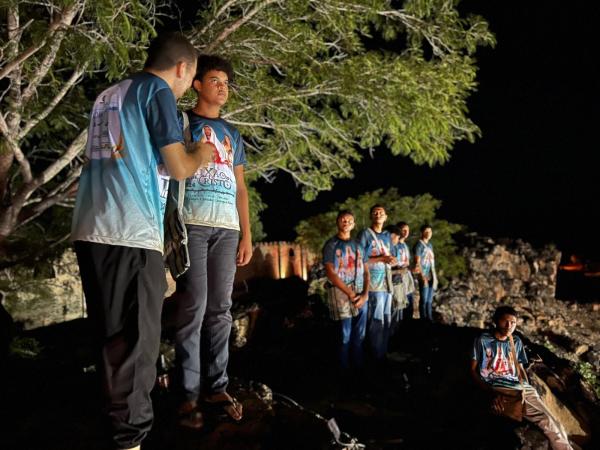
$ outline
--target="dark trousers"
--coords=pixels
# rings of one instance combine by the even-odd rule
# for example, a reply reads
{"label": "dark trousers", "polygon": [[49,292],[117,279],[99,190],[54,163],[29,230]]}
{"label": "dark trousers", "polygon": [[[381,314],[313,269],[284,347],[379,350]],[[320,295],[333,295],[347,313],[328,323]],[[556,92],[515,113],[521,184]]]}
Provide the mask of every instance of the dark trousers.
{"label": "dark trousers", "polygon": [[231,296],[236,269],[236,258],[239,235],[237,230],[195,225],[188,225],[189,250],[191,265],[188,271],[177,279],[177,290],[175,296],[175,323],[176,327],[175,344],[180,386],[185,399],[192,401],[197,399],[201,391],[210,394],[224,392],[228,384],[227,366],[229,358],[228,345],[232,322],[231,310],[232,303]]}
{"label": "dark trousers", "polygon": [[88,317],[91,323],[99,356],[99,368],[107,403],[107,411],[112,427],[112,443],[118,448],[130,448],[138,445],[147,435],[153,422],[153,412],[150,394],[155,382],[156,368],[160,339],[160,319],[162,302],[167,287],[163,259],[159,252],[145,249],[77,241],[75,245],[86,301]]}

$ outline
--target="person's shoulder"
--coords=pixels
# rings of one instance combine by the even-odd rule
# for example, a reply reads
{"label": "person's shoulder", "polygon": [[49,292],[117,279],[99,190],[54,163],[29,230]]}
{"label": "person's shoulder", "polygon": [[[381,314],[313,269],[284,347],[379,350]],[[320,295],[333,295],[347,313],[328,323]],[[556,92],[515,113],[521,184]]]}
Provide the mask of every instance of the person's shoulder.
{"label": "person's shoulder", "polygon": [[485,330],[479,334],[476,339],[479,341],[484,342],[488,342],[496,339],[493,333],[489,330]]}
{"label": "person's shoulder", "polygon": [[228,130],[232,137],[237,139],[240,135],[240,133],[238,129],[232,124],[225,119],[221,118],[218,118],[219,122]]}
{"label": "person's shoulder", "polygon": [[522,340],[518,335],[513,333],[513,335],[512,335],[515,346],[521,345],[523,344]]}
{"label": "person's shoulder", "polygon": [[323,250],[330,248],[333,246],[334,246],[337,244],[338,240],[337,236],[334,235],[327,240],[323,246]]}

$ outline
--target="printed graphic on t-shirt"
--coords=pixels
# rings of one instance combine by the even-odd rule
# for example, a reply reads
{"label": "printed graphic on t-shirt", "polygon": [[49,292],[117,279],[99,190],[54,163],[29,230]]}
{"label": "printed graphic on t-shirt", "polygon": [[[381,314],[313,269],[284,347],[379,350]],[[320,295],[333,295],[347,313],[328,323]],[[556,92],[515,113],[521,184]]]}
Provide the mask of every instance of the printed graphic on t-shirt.
{"label": "printed graphic on t-shirt", "polygon": [[184,219],[186,223],[199,225],[212,226],[239,230],[239,220],[236,201],[237,188],[234,170],[234,166],[245,163],[245,155],[241,138],[235,129],[225,121],[218,119],[208,119],[190,113],[190,129],[193,140],[213,144],[213,161],[207,167],[198,169],[196,173],[186,181],[186,188],[184,212]]}
{"label": "printed graphic on t-shirt", "polygon": [[409,266],[410,256],[410,254],[408,246],[406,243],[398,243],[397,248],[397,252],[396,256],[398,261],[398,265],[401,267],[405,267]]}
{"label": "printed graphic on t-shirt", "polygon": [[[517,367],[512,354],[509,340],[503,341],[497,339],[490,333],[484,333],[481,337],[476,340],[474,351],[474,359],[478,360],[479,373],[483,380],[491,384],[498,385],[508,384],[509,385],[518,383],[519,379],[517,371]],[[527,360],[520,339],[515,337],[515,350],[520,363],[526,364]]]}
{"label": "printed graphic on t-shirt", "polygon": [[[379,233],[375,233],[377,238],[374,238],[370,230],[368,229],[361,231],[359,239],[369,257],[373,257],[385,255],[390,255],[391,243],[389,233],[385,232]],[[386,264],[382,262],[368,263],[370,275],[369,291],[378,292],[388,290],[386,275]]]}
{"label": "printed graphic on t-shirt", "polygon": [[419,241],[416,246],[416,253],[420,258],[420,264],[423,274],[424,275],[428,275],[434,263],[434,254],[432,245],[429,241],[426,245],[423,241]]}
{"label": "printed graphic on t-shirt", "polygon": [[89,159],[101,159],[110,158],[117,159],[122,158],[124,149],[120,118],[120,112],[122,105],[123,99],[132,81],[126,80],[105,90],[95,103],[91,114],[90,129],[89,128],[90,137],[87,142],[86,155]]}
{"label": "printed graphic on t-shirt", "polygon": [[347,285],[355,283],[355,289],[360,292],[363,288],[364,270],[364,255],[362,247],[356,241],[352,240],[345,241],[336,237],[334,237],[325,244],[323,251],[323,263],[332,263],[335,271],[339,278]]}

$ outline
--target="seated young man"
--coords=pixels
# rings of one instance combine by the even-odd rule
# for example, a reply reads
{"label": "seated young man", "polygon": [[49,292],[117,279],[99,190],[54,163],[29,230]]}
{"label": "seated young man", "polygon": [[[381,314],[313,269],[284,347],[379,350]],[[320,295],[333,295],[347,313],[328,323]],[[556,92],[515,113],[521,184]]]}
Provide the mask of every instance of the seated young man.
{"label": "seated young man", "polygon": [[484,332],[475,340],[471,368],[471,373],[478,386],[492,397],[492,411],[501,415],[504,408],[499,391],[507,389],[521,391],[524,399],[523,410],[523,417],[539,426],[548,439],[553,450],[568,450],[572,449],[564,429],[560,423],[553,417],[542,401],[534,387],[529,384],[523,364],[527,364],[527,359],[522,342],[518,336],[513,336],[517,322],[517,313],[512,307],[502,306],[497,308],[493,316],[494,328],[491,332]]}
{"label": "seated young man", "polygon": [[363,344],[366,332],[369,275],[368,268],[365,263],[367,259],[365,252],[360,243],[352,239],[350,234],[354,226],[354,217],[351,211],[341,211],[336,218],[337,234],[328,240],[323,249],[323,262],[325,266],[327,278],[332,286],[328,290],[328,305],[330,312],[330,316],[339,326],[339,361],[342,369],[361,368],[363,364]]}

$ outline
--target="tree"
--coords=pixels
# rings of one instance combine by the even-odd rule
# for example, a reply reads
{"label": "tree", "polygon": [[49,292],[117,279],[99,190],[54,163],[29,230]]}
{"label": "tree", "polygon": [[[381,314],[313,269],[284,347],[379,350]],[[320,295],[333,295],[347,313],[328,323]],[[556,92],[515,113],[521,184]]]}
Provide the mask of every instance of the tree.
{"label": "tree", "polygon": [[[188,33],[200,51],[220,53],[232,59],[236,68],[236,92],[223,116],[240,128],[247,145],[249,182],[261,177],[271,180],[276,172],[288,172],[302,189],[306,199],[314,198],[318,191],[331,188],[335,178],[352,176],[351,162],[360,160],[364,152],[383,143],[395,154],[407,156],[419,164],[444,163],[455,141],[475,138],[480,130],[467,118],[466,98],[475,88],[476,65],[473,56],[477,46],[495,42],[482,17],[460,17],[454,0],[405,0],[400,8],[391,0],[211,0],[202,5]],[[0,26],[0,78],[4,91],[0,100],[0,243],[53,206],[69,204],[75,191],[82,162],[79,156],[87,136],[87,113],[94,97],[105,82],[140,68],[142,49],[154,32],[155,2],[148,0],[50,0],[32,1],[0,0],[0,10],[5,20]],[[252,216],[256,217],[261,204],[254,202]]]}
{"label": "tree", "polygon": [[305,199],[312,199],[321,190],[331,189],[335,178],[352,176],[351,162],[360,160],[365,151],[383,144],[395,154],[409,157],[418,164],[433,164],[446,162],[454,142],[463,139],[473,140],[480,130],[467,117],[466,97],[475,89],[476,64],[473,55],[478,45],[495,43],[485,21],[479,17],[460,17],[454,0],[405,0],[399,9],[393,0],[267,0],[251,2],[244,0],[221,0],[200,11],[191,34],[197,47],[204,52],[219,52],[231,58],[236,68],[238,94],[227,107],[224,117],[242,130],[250,155],[249,176],[271,179],[276,172],[288,172],[302,189]]}
{"label": "tree", "polygon": [[462,225],[455,224],[436,218],[436,213],[441,205],[440,201],[434,198],[429,193],[413,197],[401,196],[396,188],[392,188],[385,192],[378,190],[366,193],[356,198],[348,198],[344,202],[333,205],[329,211],[301,221],[296,228],[299,243],[307,246],[319,255],[326,241],[337,232],[335,219],[340,210],[349,210],[353,212],[356,224],[354,234],[370,225],[369,211],[373,205],[380,204],[385,207],[388,217],[386,224],[395,224],[401,221],[407,222],[411,229],[411,235],[408,240],[409,248],[413,248],[419,238],[419,229],[424,224],[431,224],[433,231],[432,242],[435,250],[436,264],[440,278],[449,278],[465,272],[466,266],[464,258],[457,253],[457,248],[452,236],[464,229]]}
{"label": "tree", "polygon": [[0,244],[20,227],[32,221],[49,208],[69,202],[76,190],[82,162],[79,156],[85,145],[87,134],[87,112],[90,107],[90,99],[85,90],[84,79],[94,78],[93,90],[110,80],[121,76],[132,67],[139,67],[144,48],[154,32],[155,2],[143,0],[51,0],[31,1],[1,0],[0,12],[4,20],[0,24],[0,79],[2,91],[0,95]]}

